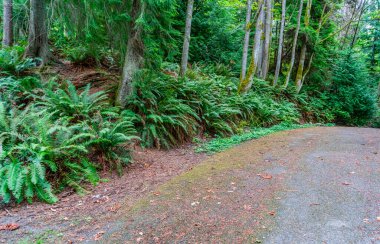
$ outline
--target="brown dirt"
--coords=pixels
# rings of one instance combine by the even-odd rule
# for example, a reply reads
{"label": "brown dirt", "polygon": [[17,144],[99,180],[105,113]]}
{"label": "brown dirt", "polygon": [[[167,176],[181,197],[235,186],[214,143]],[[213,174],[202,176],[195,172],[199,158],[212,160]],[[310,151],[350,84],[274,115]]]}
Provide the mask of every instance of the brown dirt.
{"label": "brown dirt", "polygon": [[117,72],[111,71],[108,69],[96,68],[89,66],[84,66],[76,65],[66,61],[62,63],[62,64],[50,67],[49,69],[45,71],[43,76],[49,79],[53,76],[58,75],[63,80],[69,80],[79,89],[86,86],[87,84],[91,84],[91,92],[108,91],[111,98],[116,90],[121,75]]}
{"label": "brown dirt", "polygon": [[95,232],[96,233],[101,232],[100,228],[110,219],[114,219],[117,215],[122,206],[131,205],[139,199],[150,193],[161,184],[182,173],[190,170],[196,165],[208,157],[204,154],[195,154],[192,145],[187,145],[182,147],[168,151],[163,151],[137,148],[134,154],[134,163],[126,169],[124,174],[120,177],[113,175],[106,175],[102,176],[110,181],[101,183],[96,187],[90,187],[88,194],[82,197],[70,191],[65,191],[58,196],[60,200],[57,204],[51,205],[40,203],[35,203],[32,205],[24,204],[20,206],[9,206],[0,208],[0,225],[15,223],[21,226],[17,231],[1,231],[0,236],[0,242],[12,243],[22,240],[30,240],[43,239],[46,237],[68,241],[79,241],[86,237],[81,233]]}

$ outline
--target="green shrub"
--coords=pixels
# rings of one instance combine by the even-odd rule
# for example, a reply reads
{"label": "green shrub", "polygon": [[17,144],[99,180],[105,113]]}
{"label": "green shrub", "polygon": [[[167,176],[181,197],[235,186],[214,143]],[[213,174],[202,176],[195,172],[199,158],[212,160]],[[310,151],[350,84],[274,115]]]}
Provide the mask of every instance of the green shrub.
{"label": "green shrub", "polygon": [[19,46],[13,46],[15,47],[4,48],[0,49],[0,76],[3,75],[18,75],[27,70],[36,66],[36,64],[35,60],[29,58],[25,59],[24,60],[22,56],[24,52],[24,48]]}
{"label": "green shrub", "polygon": [[[276,92],[271,87],[258,80],[255,89],[244,95],[239,95],[237,91],[239,79],[206,73],[203,66],[195,66],[191,71],[193,78],[175,80],[170,76],[163,74],[155,75],[148,71],[141,72],[136,78],[134,84],[134,94],[128,98],[128,105],[123,114],[132,119],[141,137],[143,145],[149,147],[161,147],[168,148],[187,141],[191,141],[196,134],[201,133],[217,136],[225,136],[241,132],[244,126],[268,126],[283,122],[295,123],[299,121],[300,114],[294,104],[285,99],[277,99],[272,95]],[[176,70],[176,67],[166,63],[164,68]]]}
{"label": "green shrub", "polygon": [[377,96],[375,83],[369,75],[364,62],[361,58],[354,55],[350,53],[342,53],[341,57],[336,60],[332,68],[331,80],[331,84],[327,93],[329,100],[329,106],[331,106],[335,116],[337,123],[353,125],[362,125],[366,124],[375,116],[377,109]]}
{"label": "green shrub", "polygon": [[[120,109],[111,107],[107,101],[109,97],[103,92],[91,94],[89,85],[80,94],[71,83],[67,83],[67,89],[62,89],[55,83],[43,84],[30,78],[31,83],[25,82],[26,78],[9,78],[8,83],[4,82],[2,87],[4,92],[16,96],[10,101],[0,103],[0,143],[1,154],[0,163],[0,196],[4,202],[9,202],[12,198],[19,202],[26,200],[30,202],[36,197],[41,200],[50,203],[56,202],[55,189],[61,189],[66,186],[72,187],[79,193],[86,192],[82,184],[87,182],[96,185],[99,181],[97,170],[101,165],[103,169],[117,169],[121,174],[122,165],[130,162],[130,151],[127,145],[138,139],[131,119],[120,117]],[[17,108],[21,105],[14,101],[24,101],[21,111]],[[26,97],[34,97],[30,100],[25,100]]]}
{"label": "green shrub", "polygon": [[107,101],[109,97],[102,91],[91,94],[90,91],[90,84],[88,84],[84,90],[80,94],[76,89],[74,85],[69,81],[67,83],[67,89],[57,88],[52,90],[48,89],[45,89],[45,94],[42,98],[42,102],[38,103],[48,108],[48,112],[53,114],[56,118],[66,117],[70,120],[76,121],[90,120],[96,113],[100,112],[104,112],[105,108],[109,105]]}
{"label": "green shrub", "polygon": [[134,85],[134,93],[129,97],[127,106],[128,110],[124,112],[124,115],[135,120],[135,125],[141,136],[143,146],[168,148],[174,145],[182,143],[186,141],[190,141],[197,131],[197,120],[199,119],[195,111],[181,99],[177,98],[177,92],[180,84],[168,76],[157,76],[145,71],[140,74]]}
{"label": "green shrub", "polygon": [[19,202],[25,199],[31,201],[35,194],[41,200],[52,203],[57,200],[53,193],[47,178],[47,174],[53,174],[59,171],[59,161],[64,158],[74,158],[85,154],[87,150],[83,142],[93,136],[86,133],[79,133],[75,128],[54,124],[51,120],[50,116],[44,111],[36,111],[34,107],[27,108],[23,111],[12,110],[10,115],[7,115],[4,106],[1,104],[1,132],[0,136],[2,153],[0,164],[1,172],[1,189],[0,194],[5,202],[9,202],[11,192],[15,199]]}

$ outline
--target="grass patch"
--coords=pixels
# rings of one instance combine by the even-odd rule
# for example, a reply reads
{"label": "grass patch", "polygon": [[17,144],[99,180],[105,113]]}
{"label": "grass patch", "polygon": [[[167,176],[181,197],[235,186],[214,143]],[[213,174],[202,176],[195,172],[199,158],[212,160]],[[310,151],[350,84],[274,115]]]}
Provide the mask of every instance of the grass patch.
{"label": "grass patch", "polygon": [[204,152],[210,154],[220,152],[247,141],[260,138],[276,132],[289,130],[303,128],[309,128],[319,126],[334,126],[334,124],[294,124],[282,123],[269,128],[252,128],[249,132],[240,134],[225,138],[216,138],[209,141],[197,147],[195,151],[198,153]]}

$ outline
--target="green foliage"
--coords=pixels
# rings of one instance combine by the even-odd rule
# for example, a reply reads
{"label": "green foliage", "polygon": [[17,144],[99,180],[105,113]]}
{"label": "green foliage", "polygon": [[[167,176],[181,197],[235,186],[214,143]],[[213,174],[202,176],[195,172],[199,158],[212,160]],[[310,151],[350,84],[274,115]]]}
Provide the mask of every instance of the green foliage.
{"label": "green foliage", "polygon": [[195,111],[182,99],[178,98],[177,93],[181,86],[181,84],[167,76],[157,76],[147,72],[142,72],[138,78],[134,85],[134,94],[128,100],[127,106],[128,110],[124,112],[125,115],[132,118],[135,122],[135,126],[141,135],[142,141],[144,146],[152,147],[153,146],[166,148],[189,140],[195,135],[197,128],[197,120],[199,119]]}
{"label": "green foliage", "polygon": [[27,70],[36,66],[36,62],[32,59],[26,58],[28,59],[23,59],[22,56],[24,52],[24,48],[19,46],[15,46],[13,47],[0,49],[0,76],[5,75],[19,75],[23,72]]}
{"label": "green foliage", "polygon": [[128,145],[132,142],[141,139],[139,137],[135,136],[137,133],[133,125],[131,118],[127,117],[119,117],[115,113],[115,117],[108,115],[108,117],[104,117],[98,114],[88,122],[86,126],[88,130],[95,137],[88,143],[93,149],[94,154],[98,155],[98,161],[102,163],[104,168],[107,162],[111,164],[111,168],[115,168],[120,175],[122,172],[122,166],[123,166],[131,162],[130,149],[128,149]]}
{"label": "green foliage", "polygon": [[361,58],[354,55],[350,53],[343,53],[340,58],[336,60],[332,67],[331,84],[328,93],[330,105],[338,123],[354,125],[365,125],[376,115],[377,107],[377,88],[375,83],[369,75],[364,63]]}
{"label": "green foliage", "polygon": [[[47,168],[51,174],[58,171],[59,166],[57,162],[60,158],[71,157],[82,154],[87,151],[85,147],[80,141],[90,136],[86,134],[78,134],[74,128],[56,125],[51,122],[50,116],[40,112],[31,107],[21,112],[16,110],[11,111],[8,117],[2,104],[1,114],[2,130],[0,135],[1,141],[2,156],[0,164],[4,171],[2,178],[3,189],[0,193],[6,202],[10,200],[9,194],[12,193],[16,200],[20,202],[25,199],[29,201],[36,195],[41,200],[52,203],[57,200],[46,177]],[[5,181],[12,182],[13,172],[17,173],[17,177],[23,181],[18,183],[18,189],[8,183],[8,187],[5,186]]]}
{"label": "green foliage", "polygon": [[[0,175],[0,194],[4,202],[9,202],[12,198],[19,202],[26,200],[30,202],[36,197],[40,200],[50,203],[57,202],[53,189],[69,186],[81,193],[86,192],[82,185],[87,182],[96,185],[99,181],[97,170],[100,166],[117,169],[120,174],[122,164],[130,162],[130,152],[127,147],[133,140],[137,140],[132,122],[126,118],[120,118],[119,109],[110,107],[107,95],[103,92],[91,93],[88,85],[80,94],[69,81],[66,89],[60,88],[57,83],[51,82],[44,84],[35,77],[27,77],[18,79],[9,77],[1,84],[5,94],[11,94],[4,97],[6,102],[0,103],[0,140],[1,144]],[[21,111],[16,107],[22,107]],[[6,99],[12,97],[12,100]]]}
{"label": "green foliage", "polygon": [[[232,65],[235,71],[238,70],[241,59],[242,42],[244,33],[241,24],[242,19],[239,18],[242,16],[241,6],[231,6],[227,3],[223,3],[222,1],[195,1],[194,11],[192,25],[192,36],[190,48],[190,61],[195,62],[215,62],[222,63],[226,65]],[[179,16],[182,30],[183,23],[185,19],[185,13],[186,5],[183,3]]]}
{"label": "green foliage", "polygon": [[41,93],[41,89],[43,88],[43,84],[42,84],[40,79],[34,76],[30,76],[20,77],[17,78],[12,76],[8,76],[6,77],[0,78],[0,84],[1,96],[3,99],[19,105],[24,105],[35,99],[35,95]]}
{"label": "green foliage", "polygon": [[128,98],[127,110],[124,111],[124,115],[134,121],[135,126],[141,137],[143,146],[168,148],[192,140],[194,136],[200,133],[216,136],[225,136],[240,132],[248,125],[263,126],[268,126],[283,122],[295,123],[299,121],[300,114],[294,104],[285,99],[274,99],[274,89],[262,81],[257,81],[256,89],[242,96],[238,94],[237,89],[238,79],[217,75],[211,71],[216,66],[208,67],[198,66],[188,72],[192,73],[193,79],[183,79],[175,80],[164,73],[176,72],[174,66],[166,64],[171,70],[158,75],[148,71],[141,72],[135,80],[134,87],[134,94]]}
{"label": "green foliage", "polygon": [[253,128],[246,132],[242,134],[236,135],[226,138],[217,138],[203,144],[199,146],[196,150],[198,152],[205,152],[209,154],[214,154],[212,153],[220,152],[246,141],[254,139],[258,139],[264,136],[277,132],[287,130],[303,128],[309,128],[318,125],[309,124],[299,125],[295,124],[281,123],[281,124],[268,128]]}
{"label": "green foliage", "polygon": [[40,104],[48,108],[48,112],[53,114],[58,118],[62,117],[66,117],[70,120],[77,121],[89,120],[97,113],[109,112],[104,110],[108,105],[107,101],[108,97],[103,91],[91,94],[90,91],[90,84],[87,85],[83,91],[79,93],[71,82],[67,81],[67,89],[57,88],[56,90],[52,90],[46,89],[45,94],[42,98],[42,102]]}

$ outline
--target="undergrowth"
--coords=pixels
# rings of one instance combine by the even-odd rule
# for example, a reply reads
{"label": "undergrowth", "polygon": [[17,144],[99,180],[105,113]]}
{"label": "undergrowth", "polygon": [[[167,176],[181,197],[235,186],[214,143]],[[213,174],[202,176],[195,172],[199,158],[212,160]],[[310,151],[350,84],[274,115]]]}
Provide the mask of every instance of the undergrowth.
{"label": "undergrowth", "polygon": [[[209,65],[203,64],[194,64],[188,71],[186,78],[178,78],[178,64],[164,63],[161,72],[150,70],[142,70],[135,75],[133,83],[133,93],[126,99],[127,103],[125,108],[115,107],[105,91],[91,92],[90,84],[82,89],[77,89],[70,81],[58,82],[54,79],[43,81],[39,75],[30,71],[39,60],[26,60],[21,58],[22,50],[17,47],[13,49],[1,49],[0,55],[0,196],[2,201],[8,203],[12,201],[21,202],[25,200],[31,202],[36,199],[51,203],[57,202],[57,193],[66,187],[70,187],[81,193],[86,193],[86,184],[97,185],[100,180],[99,171],[114,170],[121,174],[123,166],[131,162],[131,146],[137,143],[144,147],[167,149],[192,141],[199,137],[213,139],[197,148],[197,152],[215,153],[226,149],[245,141],[259,138],[278,131],[315,126],[309,123],[329,123],[342,120],[347,124],[366,124],[376,109],[373,97],[365,90],[356,89],[361,94],[354,94],[356,99],[351,102],[352,87],[358,80],[366,77],[364,73],[348,79],[342,86],[348,89],[340,90],[336,88],[346,71],[337,72],[330,89],[310,96],[306,93],[298,94],[292,89],[285,90],[271,86],[268,82],[256,79],[251,90],[244,94],[238,94],[239,80],[228,66],[220,64]],[[362,121],[358,119],[355,114],[361,114]]]}
{"label": "undergrowth", "polygon": [[203,152],[210,154],[220,152],[247,141],[254,139],[258,139],[260,138],[276,132],[304,128],[309,128],[317,126],[333,126],[333,124],[324,124],[326,125],[318,124],[295,124],[281,123],[281,124],[273,126],[269,128],[253,128],[248,131],[241,134],[235,135],[225,138],[216,138],[204,143],[196,148],[196,152],[200,153]]}

